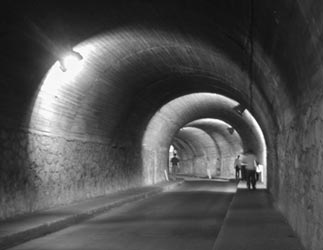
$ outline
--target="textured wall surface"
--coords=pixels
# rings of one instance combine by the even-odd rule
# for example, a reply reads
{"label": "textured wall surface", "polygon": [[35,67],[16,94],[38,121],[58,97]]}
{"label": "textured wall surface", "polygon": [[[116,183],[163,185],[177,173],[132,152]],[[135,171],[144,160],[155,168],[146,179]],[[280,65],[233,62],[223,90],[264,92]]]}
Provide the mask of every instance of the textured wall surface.
{"label": "textured wall surface", "polygon": [[198,176],[203,177],[207,177],[208,175],[208,171],[210,171],[211,176],[214,177],[219,175],[220,171],[216,171],[218,167],[216,158],[204,155],[204,156],[195,157],[190,159],[191,158],[182,158],[180,164],[179,173]]}
{"label": "textured wall surface", "polygon": [[235,178],[235,171],[233,167],[234,159],[233,155],[228,156],[224,156],[220,158],[216,157],[204,156],[189,158],[184,157],[181,161],[179,171],[181,173],[205,177],[207,176],[207,169],[209,169],[212,177]]}
{"label": "textured wall surface", "polygon": [[311,101],[319,93],[320,97],[318,102],[309,104],[304,103],[300,109],[299,115],[291,122],[284,127],[279,136],[279,140],[277,145],[278,155],[281,160],[279,164],[279,177],[278,181],[279,191],[277,195],[275,194],[279,207],[287,217],[290,223],[300,236],[308,249],[321,249],[323,242],[323,170],[322,166],[323,162],[323,115],[322,111],[323,105],[321,92],[314,91],[310,96]]}
{"label": "textured wall surface", "polygon": [[296,80],[301,86],[299,95],[295,96],[295,108],[294,112],[286,110],[284,119],[281,123],[282,125],[278,134],[277,148],[278,160],[276,184],[278,188],[273,194],[279,207],[301,239],[306,249],[317,250],[322,249],[323,243],[323,126],[323,89],[322,42],[322,10],[323,6],[321,1],[297,1],[303,16],[308,21],[306,26],[301,27],[304,35],[300,39],[307,39],[302,45],[302,51],[298,55],[298,60],[293,62],[290,66],[299,68],[296,74]]}
{"label": "textured wall surface", "polygon": [[235,178],[234,160],[235,160],[236,155],[226,154],[222,156],[222,161],[221,176],[227,178]]}
{"label": "textured wall surface", "polygon": [[141,175],[140,170],[133,168],[133,163],[136,159],[128,160],[127,154],[132,153],[121,148],[115,148],[110,145],[98,142],[82,141],[62,138],[22,131],[18,131],[0,130],[0,137],[0,219],[4,219],[13,215],[22,214],[46,208],[70,203],[75,201],[105,194],[110,192],[133,187],[141,183]]}

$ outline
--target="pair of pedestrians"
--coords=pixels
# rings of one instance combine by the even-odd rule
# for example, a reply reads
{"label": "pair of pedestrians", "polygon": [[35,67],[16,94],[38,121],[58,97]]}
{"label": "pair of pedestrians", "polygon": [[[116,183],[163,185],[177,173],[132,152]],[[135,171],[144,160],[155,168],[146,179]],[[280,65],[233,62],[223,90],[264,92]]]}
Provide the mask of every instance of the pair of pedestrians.
{"label": "pair of pedestrians", "polygon": [[[254,191],[256,188],[256,181],[257,171],[256,171],[258,166],[255,155],[251,153],[246,153],[243,158],[243,160],[240,159],[240,155],[239,154],[235,160],[234,165],[236,172],[236,179],[239,179],[239,172],[241,169],[241,173],[244,180],[245,178],[247,182],[247,187],[250,191],[251,187]],[[245,173],[242,173],[242,169],[243,165],[245,168]]]}

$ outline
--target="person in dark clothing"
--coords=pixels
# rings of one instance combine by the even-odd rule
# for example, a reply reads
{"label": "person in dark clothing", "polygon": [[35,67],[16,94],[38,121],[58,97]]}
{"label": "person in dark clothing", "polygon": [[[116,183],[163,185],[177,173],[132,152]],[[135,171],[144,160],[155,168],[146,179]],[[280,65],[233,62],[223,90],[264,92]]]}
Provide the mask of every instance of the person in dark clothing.
{"label": "person in dark clothing", "polygon": [[239,180],[240,178],[240,174],[241,164],[240,155],[238,155],[234,162],[235,174],[236,180]]}
{"label": "person in dark clothing", "polygon": [[244,158],[244,162],[246,166],[246,173],[247,183],[247,187],[250,191],[251,185],[254,191],[256,188],[256,158],[254,154],[250,153],[247,153]]}
{"label": "person in dark clothing", "polygon": [[176,177],[177,168],[178,166],[179,160],[176,154],[173,154],[175,155],[171,158],[172,168],[173,175]]}

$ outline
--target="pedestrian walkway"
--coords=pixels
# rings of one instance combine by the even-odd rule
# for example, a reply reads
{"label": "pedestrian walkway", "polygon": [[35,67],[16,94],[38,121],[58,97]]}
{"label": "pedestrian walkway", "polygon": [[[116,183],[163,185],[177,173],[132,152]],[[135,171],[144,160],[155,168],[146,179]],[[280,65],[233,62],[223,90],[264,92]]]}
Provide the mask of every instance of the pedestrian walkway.
{"label": "pedestrian walkway", "polygon": [[182,182],[169,182],[156,185],[137,188],[119,192],[104,196],[84,201],[68,206],[46,210],[6,221],[0,222],[0,250],[5,249],[20,244],[24,242],[59,230],[93,217],[110,209],[130,202],[146,198],[174,188]]}
{"label": "pedestrian walkway", "polygon": [[[247,189],[247,182],[243,180],[240,180],[238,184],[238,189]],[[256,189],[266,189],[266,188],[265,184],[261,182],[257,182],[256,185]]]}
{"label": "pedestrian walkway", "polygon": [[270,194],[265,190],[261,189],[255,190],[246,190],[245,184],[241,184],[243,188],[238,190],[233,199],[221,229],[219,233],[214,246],[214,250],[291,250],[304,250],[298,238],[284,218],[273,206],[273,202],[270,198]]}

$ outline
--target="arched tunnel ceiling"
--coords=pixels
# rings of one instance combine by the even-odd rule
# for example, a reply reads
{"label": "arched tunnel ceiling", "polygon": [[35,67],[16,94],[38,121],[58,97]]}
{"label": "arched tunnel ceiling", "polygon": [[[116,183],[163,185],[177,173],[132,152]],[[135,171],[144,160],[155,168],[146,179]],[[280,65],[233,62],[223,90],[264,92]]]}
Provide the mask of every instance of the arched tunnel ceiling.
{"label": "arched tunnel ceiling", "polygon": [[[240,115],[233,109],[238,104],[235,101],[220,95],[208,93],[198,93],[196,94],[187,95],[176,99],[163,106],[156,114],[148,125],[143,142],[144,145],[150,145],[150,147],[163,147],[168,148],[174,138],[176,138],[176,133],[180,133],[180,128],[187,126],[189,127],[194,126],[205,131],[204,133],[214,133],[218,132],[221,136],[226,138],[230,136],[234,137],[240,136],[245,151],[252,151],[257,154],[261,154],[263,149],[263,142],[260,137],[259,132],[255,129],[254,121],[249,117],[248,113]],[[234,128],[236,132],[232,135],[230,135],[227,129],[223,123],[206,120],[202,122],[195,121],[204,118],[210,118],[219,119],[224,121]],[[230,141],[230,139],[225,139],[226,141]],[[225,130],[227,134],[223,134]]]}
{"label": "arched tunnel ceiling", "polygon": [[187,124],[176,133],[173,140],[173,144],[178,151],[180,157],[185,159],[197,157],[204,156],[210,159],[212,158],[221,159],[224,157],[232,158],[239,154],[241,154],[243,150],[241,139],[237,132],[229,133],[228,128],[232,126],[220,120],[214,119],[200,119]]}
{"label": "arched tunnel ceiling", "polygon": [[[83,68],[75,77],[64,79],[64,75],[68,76],[65,72],[61,73],[57,64],[44,80],[43,86],[34,107],[38,112],[47,111],[48,107],[44,103],[43,99],[47,102],[48,98],[53,98],[51,105],[54,115],[64,119],[53,119],[49,121],[43,116],[31,116],[32,122],[31,127],[36,129],[40,128],[45,129],[46,124],[50,124],[50,130],[72,133],[85,133],[94,134],[111,129],[128,114],[133,107],[137,105],[135,112],[141,112],[138,103],[143,102],[157,108],[174,98],[187,93],[208,90],[212,92],[223,92],[244,104],[248,103],[248,80],[246,74],[235,63],[230,61],[224,54],[215,50],[203,43],[174,34],[170,38],[169,33],[158,32],[146,34],[142,31],[121,31],[113,35],[105,35],[83,43],[74,49],[82,54],[84,62]],[[256,87],[253,91],[253,101],[256,102],[255,110],[259,109],[267,117],[271,116],[267,106],[263,104],[263,98]],[[97,123],[98,117],[100,118],[99,128],[94,128],[92,124]],[[56,76],[62,74],[62,79]],[[59,90],[53,91],[53,86]],[[111,124],[111,114],[114,118]]]}
{"label": "arched tunnel ceiling", "polygon": [[174,141],[173,145],[176,146],[177,142],[177,141],[181,141],[185,144],[187,144],[193,154],[190,156],[193,157],[207,155],[209,150],[210,151],[215,149],[214,141],[213,140],[207,133],[200,129],[191,127],[190,128],[186,127],[180,130],[177,134]]}
{"label": "arched tunnel ceiling", "polygon": [[[192,122],[184,126],[187,127],[195,127],[200,129],[204,131],[209,134],[217,145],[219,149],[221,149],[224,153],[229,154],[237,153],[238,152],[242,153],[243,147],[241,139],[239,134],[235,131],[231,134],[228,130],[231,126],[231,125],[217,119],[201,119]],[[249,146],[245,146],[246,149]]]}
{"label": "arched tunnel ceiling", "polygon": [[[7,20],[1,24],[5,34],[2,49],[13,58],[10,62],[4,62],[7,74],[2,76],[8,84],[19,90],[17,98],[11,98],[18,93],[1,96],[15,111],[9,113],[4,108],[2,119],[9,116],[9,122],[14,123],[25,118],[25,108],[33,103],[34,92],[48,68],[64,50],[88,39],[80,47],[90,44],[94,45],[94,49],[85,60],[85,72],[78,77],[78,85],[71,88],[63,87],[60,99],[52,108],[61,119],[59,123],[51,121],[51,129],[57,132],[65,132],[79,134],[85,133],[99,135],[117,126],[127,115],[133,104],[140,100],[158,108],[172,99],[182,95],[199,91],[217,92],[229,96],[246,105],[250,103],[250,89],[252,89],[254,115],[259,120],[264,120],[273,115],[274,121],[284,119],[283,106],[288,106],[293,99],[288,98],[289,94],[295,95],[300,88],[296,81],[288,73],[294,70],[293,57],[301,58],[300,51],[290,43],[297,40],[298,44],[302,43],[301,37],[284,41],[281,35],[290,26],[297,24],[299,28],[305,29],[303,16],[296,3],[292,4],[282,1],[225,1],[208,2],[180,1],[155,1],[149,2],[109,1],[109,4],[97,2],[91,4],[53,1],[38,2],[34,5],[18,1],[8,2],[3,17]],[[253,32],[253,88],[248,87],[250,67],[250,53],[249,45],[251,28]],[[33,124],[35,129],[45,126],[41,118]],[[284,51],[291,56],[284,57],[276,51]],[[291,12],[295,15],[290,20],[286,18]],[[22,43],[13,42],[17,37],[22,39]],[[24,58],[28,60],[28,65],[24,64]],[[254,8],[254,16],[249,12]],[[75,106],[70,109],[70,102]],[[121,107],[120,98],[124,102]],[[288,74],[282,75],[282,71]],[[16,105],[22,103],[27,105]]]}

